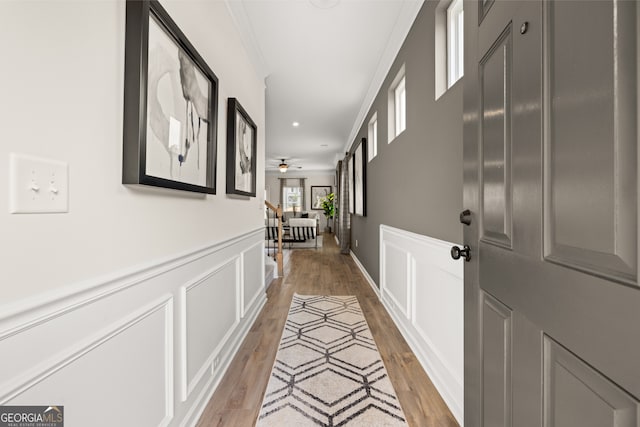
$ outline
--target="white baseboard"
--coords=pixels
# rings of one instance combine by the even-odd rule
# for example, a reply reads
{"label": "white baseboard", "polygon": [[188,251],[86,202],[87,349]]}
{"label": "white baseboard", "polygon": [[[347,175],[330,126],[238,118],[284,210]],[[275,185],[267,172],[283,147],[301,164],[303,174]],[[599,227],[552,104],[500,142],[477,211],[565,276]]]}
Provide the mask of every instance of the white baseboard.
{"label": "white baseboard", "polygon": [[0,371],[0,405],[20,405],[38,402],[67,406],[77,425],[96,425],[96,414],[102,412],[104,401],[118,408],[118,416],[133,425],[194,426],[266,301],[265,285],[263,228],[229,240],[104,278],[99,278],[7,307],[0,318],[0,348],[4,369]]}
{"label": "white baseboard", "polygon": [[350,250],[350,254],[352,258],[369,284],[380,300],[381,295],[379,289],[376,284],[362,264],[352,250],[351,252]]}

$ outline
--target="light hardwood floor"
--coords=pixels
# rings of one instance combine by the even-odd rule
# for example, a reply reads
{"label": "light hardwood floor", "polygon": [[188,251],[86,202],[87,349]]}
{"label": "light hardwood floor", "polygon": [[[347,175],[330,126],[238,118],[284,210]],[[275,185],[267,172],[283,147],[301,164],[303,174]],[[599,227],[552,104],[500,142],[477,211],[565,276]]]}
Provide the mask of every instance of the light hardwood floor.
{"label": "light hardwood floor", "polygon": [[254,426],[262,401],[292,297],[294,293],[313,295],[356,295],[371,330],[410,426],[415,427],[442,427],[458,425],[428,377],[373,291],[349,255],[341,255],[332,235],[325,235],[323,248],[285,251],[285,276],[273,281],[267,292],[268,302],[252,327],[200,419],[197,427],[226,426],[235,427]]}

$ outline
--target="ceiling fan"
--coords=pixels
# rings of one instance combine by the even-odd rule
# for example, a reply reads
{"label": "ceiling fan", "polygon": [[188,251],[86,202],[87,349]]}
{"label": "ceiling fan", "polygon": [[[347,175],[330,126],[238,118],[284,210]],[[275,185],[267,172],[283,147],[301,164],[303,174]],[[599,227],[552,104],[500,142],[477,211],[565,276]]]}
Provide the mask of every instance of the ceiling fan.
{"label": "ceiling fan", "polygon": [[[282,158],[280,159],[279,160],[279,164],[276,165],[274,162],[273,167],[277,167],[280,172],[282,173],[286,173],[289,168],[293,167],[289,162],[293,159],[288,159]],[[299,166],[298,165],[297,169],[301,169],[303,167]]]}

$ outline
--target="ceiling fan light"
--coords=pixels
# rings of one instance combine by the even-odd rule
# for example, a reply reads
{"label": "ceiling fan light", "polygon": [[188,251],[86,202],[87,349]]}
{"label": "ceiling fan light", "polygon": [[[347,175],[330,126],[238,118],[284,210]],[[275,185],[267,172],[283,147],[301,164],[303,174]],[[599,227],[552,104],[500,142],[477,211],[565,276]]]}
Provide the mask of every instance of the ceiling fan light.
{"label": "ceiling fan light", "polygon": [[288,165],[284,163],[282,163],[278,166],[281,173],[285,173],[287,171],[288,167]]}

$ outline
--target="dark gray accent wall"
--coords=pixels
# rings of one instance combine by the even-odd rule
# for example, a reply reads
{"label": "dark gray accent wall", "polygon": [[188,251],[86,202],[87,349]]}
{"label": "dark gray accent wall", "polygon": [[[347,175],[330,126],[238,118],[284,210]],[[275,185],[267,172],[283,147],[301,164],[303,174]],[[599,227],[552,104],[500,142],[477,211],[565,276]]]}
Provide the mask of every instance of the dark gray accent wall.
{"label": "dark gray accent wall", "polygon": [[[375,281],[379,286],[379,226],[383,224],[455,243],[462,243],[462,226],[457,218],[462,208],[462,100],[462,86],[464,77],[437,100],[435,100],[435,11],[438,1],[425,1],[352,146],[368,135],[368,124],[373,114],[377,111],[378,129],[378,156],[367,164],[366,217],[352,216],[352,250]],[[407,125],[405,131],[388,144],[388,89],[404,63],[405,67],[407,98]]]}

